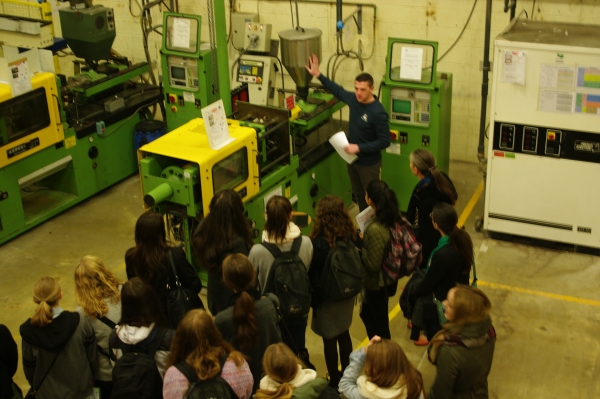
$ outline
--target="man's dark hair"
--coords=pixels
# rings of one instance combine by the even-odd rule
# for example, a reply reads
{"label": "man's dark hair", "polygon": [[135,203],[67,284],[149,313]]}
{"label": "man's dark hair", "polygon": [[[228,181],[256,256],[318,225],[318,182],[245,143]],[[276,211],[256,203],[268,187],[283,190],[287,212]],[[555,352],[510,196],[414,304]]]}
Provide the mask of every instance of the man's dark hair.
{"label": "man's dark hair", "polygon": [[367,73],[361,73],[356,76],[355,81],[363,82],[367,82],[369,83],[369,87],[373,87],[374,85],[374,80],[371,74]]}

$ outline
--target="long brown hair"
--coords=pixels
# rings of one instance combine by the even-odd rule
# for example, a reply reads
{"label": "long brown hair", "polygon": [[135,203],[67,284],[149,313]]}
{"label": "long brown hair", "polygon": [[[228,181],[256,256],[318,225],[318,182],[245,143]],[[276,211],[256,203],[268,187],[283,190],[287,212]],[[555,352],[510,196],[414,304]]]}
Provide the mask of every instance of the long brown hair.
{"label": "long brown hair", "polygon": [[449,237],[449,241],[459,254],[463,263],[463,274],[469,274],[473,260],[473,243],[468,233],[457,226],[458,216],[454,207],[449,204],[441,202],[434,205],[432,215],[432,221],[436,223],[441,230]]}
{"label": "long brown hair", "polygon": [[244,214],[244,206],[240,196],[235,190],[227,189],[214,194],[209,206],[210,211],[201,224],[198,231],[192,239],[192,247],[201,267],[210,272],[218,272],[225,256],[233,251],[233,242],[236,237],[243,239],[248,249],[252,246],[253,242],[252,230]]}
{"label": "long brown hair", "polygon": [[155,212],[149,211],[144,213],[138,218],[135,228],[135,240],[136,246],[128,250],[125,257],[127,263],[133,264],[135,275],[148,281],[152,281],[164,277],[167,272],[167,267],[162,263],[170,248],[166,238],[166,233],[164,221],[162,216]]}
{"label": "long brown hair", "polygon": [[222,337],[215,325],[212,318],[206,311],[199,309],[189,310],[178,326],[172,342],[168,359],[167,366],[169,367],[183,361],[192,366],[200,380],[205,380],[213,378],[221,372],[220,359],[224,354],[229,353],[229,359],[233,359],[238,367],[241,367],[244,361],[243,355],[239,352],[234,350]]}
{"label": "long brown hair", "polygon": [[453,320],[448,323],[449,328],[461,327],[467,324],[479,322],[489,316],[491,308],[491,302],[484,292],[477,288],[461,284],[457,284],[456,287],[452,288],[454,299],[452,307],[454,314]]}
{"label": "long brown hair", "polygon": [[61,291],[60,284],[54,278],[46,276],[41,278],[34,284],[33,293],[33,298],[35,303],[38,304],[30,323],[35,326],[43,327],[51,323],[53,318],[52,309],[60,299]]}
{"label": "long brown hair", "polygon": [[453,206],[456,202],[456,193],[447,177],[442,174],[437,167],[435,157],[430,151],[423,149],[415,149],[409,156],[410,160],[423,176],[431,176],[439,192],[445,195],[450,201]]}
{"label": "long brown hair", "polygon": [[331,195],[327,195],[318,202],[317,209],[316,221],[309,237],[313,240],[322,235],[324,235],[328,243],[330,248],[334,248],[338,239],[342,239],[347,241],[355,238],[356,232],[356,228],[350,217],[346,208],[342,200],[338,197]]}
{"label": "long brown hair", "polygon": [[423,390],[423,382],[421,374],[410,362],[397,342],[387,339],[382,339],[379,341],[375,342],[369,346],[366,356],[364,367],[364,372],[368,380],[379,387],[384,388],[389,388],[395,385],[402,379],[406,385],[407,393],[407,399],[417,399]]}
{"label": "long brown hair", "polygon": [[267,219],[264,228],[267,232],[270,241],[276,243],[280,243],[284,241],[290,220],[290,215],[292,211],[292,206],[290,202],[286,197],[280,196],[274,196],[267,201],[266,211]]}
{"label": "long brown hair", "polygon": [[280,384],[278,391],[273,391],[258,389],[254,397],[257,399],[291,399],[294,387],[289,382],[293,380],[297,373],[300,361],[287,345],[281,343],[277,343],[269,346],[265,351],[262,363],[265,374],[274,381]]}
{"label": "long brown hair", "polygon": [[166,320],[160,307],[157,294],[149,283],[139,277],[135,277],[130,279],[123,285],[121,295],[121,302],[122,310],[119,325],[127,325],[139,327],[148,327],[153,323],[157,326],[167,326]]}
{"label": "long brown hair", "polygon": [[379,180],[372,180],[368,185],[366,190],[368,198],[374,203],[376,220],[384,226],[389,228],[393,227],[396,222],[403,223],[399,208],[399,204],[395,192],[391,189],[390,189],[386,182]]}
{"label": "long brown hair", "polygon": [[107,269],[102,261],[97,257],[89,255],[83,257],[76,266],[74,274],[75,280],[75,293],[78,304],[82,307],[83,313],[88,316],[94,318],[104,316],[108,311],[108,305],[104,299],[109,298],[114,305],[120,302],[120,292],[118,288],[121,283],[111,271]]}
{"label": "long brown hair", "polygon": [[240,295],[234,303],[233,314],[233,322],[237,332],[237,338],[240,348],[244,350],[252,348],[257,341],[258,337],[258,328],[256,322],[256,318],[255,299],[246,291],[255,286],[256,275],[256,271],[250,260],[245,256],[241,254],[233,254],[228,256],[224,259],[222,267],[223,271],[223,281],[226,286]]}

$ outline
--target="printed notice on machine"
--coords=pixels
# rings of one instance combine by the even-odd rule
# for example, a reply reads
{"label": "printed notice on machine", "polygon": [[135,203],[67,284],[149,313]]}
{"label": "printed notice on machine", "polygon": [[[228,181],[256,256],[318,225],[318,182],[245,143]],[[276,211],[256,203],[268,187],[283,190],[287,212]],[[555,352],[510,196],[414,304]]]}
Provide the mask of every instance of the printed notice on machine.
{"label": "printed notice on machine", "polygon": [[503,66],[502,75],[502,82],[519,84],[521,85],[525,85],[526,64],[526,55],[524,51],[505,50],[503,54],[503,58],[502,62]]}
{"label": "printed notice on machine", "polygon": [[344,151],[345,147],[349,145],[345,132],[341,131],[333,135],[329,140],[329,141],[334,148],[343,159],[351,165],[358,157],[354,154],[349,154]]}
{"label": "printed notice on machine", "polygon": [[423,53],[423,48],[403,47],[401,53],[400,79],[413,80],[421,81]]}
{"label": "printed notice on machine", "polygon": [[539,107],[540,111],[551,112],[572,113],[573,99],[574,97],[573,92],[569,92],[546,90],[540,90]]}
{"label": "printed notice on machine", "polygon": [[190,19],[186,18],[174,18],[172,37],[173,46],[179,48],[190,49]]}
{"label": "printed notice on machine", "polygon": [[32,90],[28,61],[24,58],[16,61],[14,61],[8,64],[9,72],[12,76],[12,88],[13,96],[17,96],[24,93]]}
{"label": "printed notice on machine", "polygon": [[219,100],[201,109],[202,114],[211,149],[217,150],[225,146],[234,140],[230,135],[225,112],[222,100]]}
{"label": "printed notice on machine", "polygon": [[545,65],[541,65],[540,72],[540,88],[553,89],[563,91],[569,91],[573,90],[574,79],[575,75],[575,68],[566,66]]}

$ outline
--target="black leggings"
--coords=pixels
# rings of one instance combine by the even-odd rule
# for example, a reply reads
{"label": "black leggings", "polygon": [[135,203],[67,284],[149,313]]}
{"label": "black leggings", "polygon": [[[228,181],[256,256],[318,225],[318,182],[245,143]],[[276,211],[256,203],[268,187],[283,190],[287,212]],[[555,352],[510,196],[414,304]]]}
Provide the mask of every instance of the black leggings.
{"label": "black leggings", "polygon": [[[352,343],[349,331],[348,329],[337,336],[330,339],[323,338],[324,350],[324,355],[327,368],[330,378],[330,386],[337,389],[339,382],[344,371],[349,364],[349,357],[352,351]],[[338,343],[339,345],[339,360],[341,363],[342,368],[341,373],[338,367]]]}
{"label": "black leggings", "polygon": [[385,287],[383,287],[375,291],[365,289],[363,293],[363,299],[360,312],[360,316],[366,328],[369,339],[373,339],[373,336],[377,335],[383,338],[391,339],[391,334],[389,326],[388,305],[388,294]]}

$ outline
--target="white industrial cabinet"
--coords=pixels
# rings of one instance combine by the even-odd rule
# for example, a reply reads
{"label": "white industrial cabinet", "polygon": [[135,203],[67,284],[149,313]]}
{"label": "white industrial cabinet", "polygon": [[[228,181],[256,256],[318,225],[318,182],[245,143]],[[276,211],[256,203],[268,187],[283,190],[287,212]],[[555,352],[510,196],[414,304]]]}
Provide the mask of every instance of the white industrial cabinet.
{"label": "white industrial cabinet", "polygon": [[485,204],[484,229],[491,231],[596,248],[600,248],[600,26],[524,20],[516,20],[495,39],[492,96]]}

